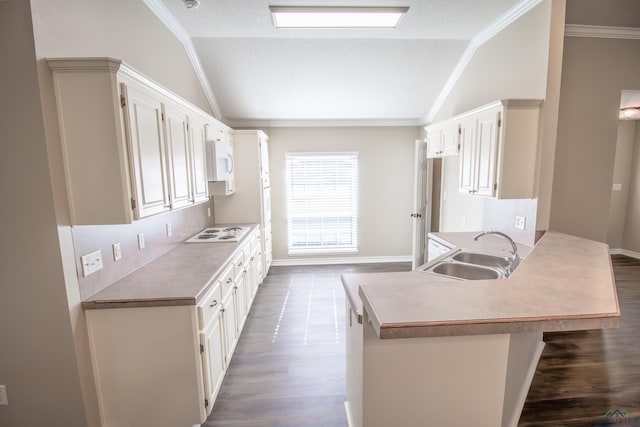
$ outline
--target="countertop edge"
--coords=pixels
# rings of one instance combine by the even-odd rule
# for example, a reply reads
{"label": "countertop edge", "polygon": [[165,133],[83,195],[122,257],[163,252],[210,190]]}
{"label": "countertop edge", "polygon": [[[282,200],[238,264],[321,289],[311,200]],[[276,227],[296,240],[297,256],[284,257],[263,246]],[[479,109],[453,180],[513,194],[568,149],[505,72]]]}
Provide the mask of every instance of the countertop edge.
{"label": "countertop edge", "polygon": [[552,332],[576,330],[605,329],[618,328],[620,323],[620,316],[616,313],[611,313],[606,315],[590,317],[574,316],[561,317],[550,319],[499,319],[487,321],[471,321],[463,323],[421,324],[415,324],[411,325],[403,324],[398,325],[390,324],[379,326],[372,322],[380,339],[389,339],[450,336],[504,334],[536,332]]}
{"label": "countertop edge", "polygon": [[83,309],[102,309],[125,308],[157,307],[180,306],[185,306],[196,305],[196,298],[175,298],[144,299],[136,300],[130,300],[126,301],[122,300],[100,300],[86,301],[82,302]]}

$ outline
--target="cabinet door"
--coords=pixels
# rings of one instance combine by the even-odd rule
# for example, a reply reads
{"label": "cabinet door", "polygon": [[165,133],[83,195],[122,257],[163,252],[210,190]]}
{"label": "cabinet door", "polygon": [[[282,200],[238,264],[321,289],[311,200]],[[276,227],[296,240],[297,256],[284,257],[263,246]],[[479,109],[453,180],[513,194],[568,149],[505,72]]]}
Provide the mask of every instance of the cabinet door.
{"label": "cabinet door", "polygon": [[127,99],[125,110],[128,128],[133,176],[133,183],[136,205],[136,219],[166,211],[170,209],[169,192],[166,171],[166,154],[162,122],[162,104],[159,98],[149,91],[132,85],[123,85],[122,90]]}
{"label": "cabinet door", "polygon": [[259,142],[260,158],[261,177],[262,181],[262,187],[265,188],[270,186],[269,158],[268,153],[268,144],[266,139],[260,138]]}
{"label": "cabinet door", "polygon": [[473,193],[475,182],[475,167],[476,157],[475,153],[476,147],[476,136],[477,118],[470,118],[461,122],[460,141],[461,148],[460,153],[459,191],[466,193]]}
{"label": "cabinet door", "polygon": [[272,242],[271,223],[266,224],[263,232],[264,245],[263,254],[264,262],[263,267],[264,271],[263,272],[266,277],[269,269],[272,262]]}
{"label": "cabinet door", "polygon": [[228,366],[232,356],[238,337],[236,319],[235,296],[235,290],[231,290],[223,299],[222,318],[223,320],[225,348],[225,364]]}
{"label": "cabinet door", "polygon": [[458,154],[459,150],[460,128],[459,123],[451,123],[443,128],[441,135],[441,148],[443,156],[454,155]]}
{"label": "cabinet door", "polygon": [[189,120],[189,124],[192,160],[192,187],[194,202],[206,201],[209,197],[206,164],[206,150],[205,146],[206,136],[206,129],[207,125],[204,120],[196,116],[190,116]]}
{"label": "cabinet door", "polygon": [[205,382],[205,396],[208,404],[206,410],[208,416],[211,412],[214,402],[223,380],[225,367],[225,350],[220,312],[210,323],[205,330],[201,337],[203,345],[202,360],[204,368]]}
{"label": "cabinet door", "polygon": [[236,276],[236,285],[234,290],[234,294],[236,307],[236,320],[238,331],[238,337],[242,330],[247,313],[247,309],[246,270],[243,270],[237,278]]}
{"label": "cabinet door", "polygon": [[475,194],[494,197],[496,188],[496,167],[498,147],[498,128],[500,117],[500,112],[494,110],[483,114],[478,117],[477,133],[477,155],[476,168],[477,166],[476,179]]}
{"label": "cabinet door", "polygon": [[427,158],[436,158],[441,156],[442,152],[442,130],[438,128],[427,128]]}
{"label": "cabinet door", "polygon": [[258,251],[254,250],[249,259],[248,263],[247,278],[249,285],[248,287],[249,291],[249,306],[254,298],[258,288],[259,283],[259,279],[257,273],[257,260],[256,255]]}
{"label": "cabinet door", "polygon": [[171,208],[177,208],[194,203],[191,188],[191,179],[190,175],[191,167],[191,163],[189,149],[189,135],[187,123],[187,114],[185,110],[171,104],[164,104],[164,111],[165,133],[167,142],[168,154],[169,175],[171,196]]}

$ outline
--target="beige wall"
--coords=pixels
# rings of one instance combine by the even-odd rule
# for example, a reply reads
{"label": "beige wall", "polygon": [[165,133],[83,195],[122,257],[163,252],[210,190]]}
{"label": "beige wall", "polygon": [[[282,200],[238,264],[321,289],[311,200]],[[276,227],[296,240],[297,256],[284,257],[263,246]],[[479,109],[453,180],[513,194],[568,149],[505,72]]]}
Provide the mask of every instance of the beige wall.
{"label": "beige wall", "polygon": [[620,191],[612,191],[609,206],[607,237],[607,242],[611,248],[622,248],[622,244],[624,233],[627,210],[627,202],[629,195],[629,186],[632,169],[636,122],[634,121],[620,121],[618,126],[613,175],[613,183],[621,186]]}
{"label": "beige wall", "polygon": [[633,154],[632,166],[630,174],[630,181],[623,241],[622,242],[622,248],[640,255],[640,121],[635,121],[635,140]]}
{"label": "beige wall", "polygon": [[524,98],[543,99],[545,95],[549,41],[551,1],[545,0],[540,4],[478,48],[437,115],[435,121],[449,117],[502,98]]}
{"label": "beige wall", "polygon": [[[546,0],[484,44],[479,47],[437,115],[436,121],[502,98],[523,98],[544,99],[547,94],[547,81],[550,46],[552,39],[552,8],[557,7],[559,3]],[[453,170],[456,166],[451,162],[458,161],[458,157],[454,157],[444,163],[443,189],[449,189],[446,200],[442,199],[440,224],[442,230],[459,231],[474,229],[495,229],[509,233],[523,243],[532,244],[535,236],[537,200],[491,200],[482,198],[454,195],[451,191],[457,187],[457,174]],[[513,227],[516,215],[524,215],[527,219],[527,229],[525,233],[517,231]],[[553,10],[564,17],[564,10],[562,6],[559,11]],[[481,218],[479,224],[468,218]]]}
{"label": "beige wall", "polygon": [[43,425],[78,426],[86,425],[65,284],[49,169],[38,82],[29,1],[0,1],[0,55],[4,57],[0,87],[3,98],[0,117],[2,140],[0,147],[0,191],[3,201],[1,229],[5,244],[0,259],[0,383],[7,386],[9,405],[0,407],[0,425],[16,427]]}
{"label": "beige wall", "polygon": [[551,229],[603,242],[607,240],[609,205],[612,187],[618,125],[618,114],[621,90],[640,88],[640,40],[604,39],[565,37],[556,156],[551,209]]}
{"label": "beige wall", "polygon": [[210,108],[181,42],[168,30],[142,0],[31,0],[33,7],[33,18],[38,58],[55,57],[113,57],[122,60],[141,72],[211,114]]}
{"label": "beige wall", "polygon": [[272,210],[273,256],[275,260],[285,260],[290,258],[287,253],[286,183],[285,156],[286,152],[358,151],[359,157],[359,252],[355,257],[410,256],[412,251],[412,223],[409,215],[412,211],[413,195],[413,172],[415,140],[419,138],[419,129],[415,127],[357,127],[301,128],[273,128],[265,130],[269,137],[269,151],[272,192]]}

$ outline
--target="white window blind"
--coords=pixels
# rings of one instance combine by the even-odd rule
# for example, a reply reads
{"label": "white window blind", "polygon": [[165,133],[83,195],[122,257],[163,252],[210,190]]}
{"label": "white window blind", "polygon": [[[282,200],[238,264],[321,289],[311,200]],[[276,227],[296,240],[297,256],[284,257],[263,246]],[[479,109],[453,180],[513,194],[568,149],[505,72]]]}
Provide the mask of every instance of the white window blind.
{"label": "white window blind", "polygon": [[314,253],[357,253],[358,206],[358,153],[286,153],[287,183],[288,246],[290,255]]}

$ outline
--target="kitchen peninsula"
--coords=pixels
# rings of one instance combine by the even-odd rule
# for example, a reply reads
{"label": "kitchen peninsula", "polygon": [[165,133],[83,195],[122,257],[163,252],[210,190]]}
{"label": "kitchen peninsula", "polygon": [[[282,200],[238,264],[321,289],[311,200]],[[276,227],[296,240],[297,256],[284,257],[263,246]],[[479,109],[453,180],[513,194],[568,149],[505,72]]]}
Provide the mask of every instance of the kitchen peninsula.
{"label": "kitchen peninsula", "polygon": [[[343,275],[342,281],[347,295],[347,411],[350,427],[363,426],[372,427],[393,425],[414,426],[516,426],[544,344],[542,332],[611,328],[619,325],[620,312],[607,245],[551,231],[543,236],[511,275],[503,280],[459,280],[428,272],[357,274]],[[476,243],[468,232],[439,235],[454,246],[449,255],[461,249],[474,252],[495,251],[482,241]]]}

